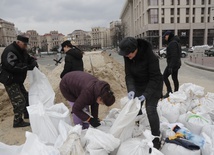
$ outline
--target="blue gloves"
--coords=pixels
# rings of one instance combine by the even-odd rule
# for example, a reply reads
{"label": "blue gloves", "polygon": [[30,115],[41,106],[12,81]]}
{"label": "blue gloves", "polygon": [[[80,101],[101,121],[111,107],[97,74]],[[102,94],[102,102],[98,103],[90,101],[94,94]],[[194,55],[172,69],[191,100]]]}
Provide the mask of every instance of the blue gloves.
{"label": "blue gloves", "polygon": [[145,96],[143,95],[142,95],[138,97],[141,102],[143,102],[145,100]]}
{"label": "blue gloves", "polygon": [[130,91],[128,94],[128,98],[131,100],[132,99],[134,99],[135,92],[134,91]]}

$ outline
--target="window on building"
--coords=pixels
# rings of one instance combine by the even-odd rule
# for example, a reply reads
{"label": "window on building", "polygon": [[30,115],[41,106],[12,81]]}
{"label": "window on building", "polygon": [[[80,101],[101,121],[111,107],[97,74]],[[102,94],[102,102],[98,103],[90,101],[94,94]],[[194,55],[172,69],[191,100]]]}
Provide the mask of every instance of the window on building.
{"label": "window on building", "polygon": [[161,21],[162,25],[164,22],[164,18],[162,18]]}
{"label": "window on building", "polygon": [[164,3],[164,0],[161,0],[161,4],[163,7]]}
{"label": "window on building", "polygon": [[204,17],[201,17],[201,23],[205,22],[204,21]]}
{"label": "window on building", "polygon": [[158,9],[150,9],[149,12],[149,22],[150,24],[154,24],[158,23]]}
{"label": "window on building", "polygon": [[193,0],[193,5],[195,5],[195,0]]}
{"label": "window on building", "polygon": [[161,15],[164,15],[164,9],[162,7],[161,11]]}
{"label": "window on building", "polygon": [[180,8],[177,8],[177,15],[180,15]]}
{"label": "window on building", "polygon": [[174,5],[174,0],[171,0],[171,5]]}
{"label": "window on building", "polygon": [[189,0],[186,0],[186,5],[189,5]]}
{"label": "window on building", "polygon": [[177,0],[177,5],[180,5],[180,0]]}
{"label": "window on building", "polygon": [[208,0],[208,4],[211,4],[211,0]]}
{"label": "window on building", "polygon": [[192,20],[193,23],[195,23],[195,17],[193,17]]}
{"label": "window on building", "polygon": [[201,14],[205,15],[204,14],[205,10],[204,8],[201,8]]}
{"label": "window on building", "polygon": [[173,15],[174,15],[174,8],[171,8],[170,10],[170,14]]}
{"label": "window on building", "polygon": [[205,3],[205,1],[203,0],[201,2],[202,5],[206,4]]}
{"label": "window on building", "polygon": [[174,17],[172,17],[170,19],[172,24],[173,22],[174,24]]}
{"label": "window on building", "polygon": [[180,23],[180,19],[181,18],[177,17],[177,23]]}
{"label": "window on building", "polygon": [[186,8],[186,15],[189,15],[189,8]]}
{"label": "window on building", "polygon": [[193,15],[195,15],[195,8],[193,8]]}
{"label": "window on building", "polygon": [[158,5],[158,0],[148,0],[148,5]]}
{"label": "window on building", "polygon": [[186,17],[186,23],[189,23],[189,17]]}
{"label": "window on building", "polygon": [[210,21],[210,17],[208,17],[208,24]]}

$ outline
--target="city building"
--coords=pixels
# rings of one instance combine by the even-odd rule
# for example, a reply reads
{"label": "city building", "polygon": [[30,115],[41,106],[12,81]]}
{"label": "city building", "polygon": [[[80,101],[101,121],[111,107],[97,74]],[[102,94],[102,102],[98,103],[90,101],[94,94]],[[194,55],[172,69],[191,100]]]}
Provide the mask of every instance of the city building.
{"label": "city building", "polygon": [[68,40],[71,40],[71,43],[76,46],[77,46],[82,50],[89,50],[91,47],[91,33],[86,31],[80,30],[76,30],[71,33],[67,35]]}
{"label": "city building", "polygon": [[91,44],[92,48],[97,49],[102,49],[110,46],[111,45],[110,38],[110,30],[109,28],[101,27],[93,27],[91,33]]}
{"label": "city building", "polygon": [[15,29],[14,24],[6,21],[0,18],[0,47],[5,47],[12,43],[12,42],[16,40],[16,33]]}
{"label": "city building", "polygon": [[132,36],[138,38],[143,38],[149,40],[155,48],[162,48],[163,44],[162,36],[165,31],[170,30],[180,37],[182,46],[186,46],[190,47],[192,46],[205,44],[212,45],[214,42],[214,0],[126,0],[126,1],[120,16],[121,21],[124,26],[124,36]]}
{"label": "city building", "polygon": [[123,32],[124,33],[123,27],[121,23],[121,21],[113,21],[111,22],[110,23],[110,36],[111,44],[113,47],[117,47],[118,46],[120,41],[121,41],[124,36]]}

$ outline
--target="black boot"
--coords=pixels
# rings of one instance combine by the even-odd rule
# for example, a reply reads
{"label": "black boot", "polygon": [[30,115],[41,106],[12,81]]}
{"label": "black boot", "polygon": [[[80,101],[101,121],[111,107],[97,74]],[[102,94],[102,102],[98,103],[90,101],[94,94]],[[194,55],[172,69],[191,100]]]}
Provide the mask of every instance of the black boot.
{"label": "black boot", "polygon": [[171,92],[167,92],[166,94],[161,97],[164,98],[168,98],[169,97],[169,93]]}
{"label": "black boot", "polygon": [[161,143],[159,138],[155,138],[152,142],[153,142],[153,147],[157,149],[158,151],[160,149]]}
{"label": "black boot", "polygon": [[29,119],[29,115],[28,112],[25,112],[24,115],[24,119]]}
{"label": "black boot", "polygon": [[22,119],[22,121],[18,123],[14,123],[13,126],[15,128],[21,127],[25,127],[30,126],[30,123],[26,122],[25,123]]}

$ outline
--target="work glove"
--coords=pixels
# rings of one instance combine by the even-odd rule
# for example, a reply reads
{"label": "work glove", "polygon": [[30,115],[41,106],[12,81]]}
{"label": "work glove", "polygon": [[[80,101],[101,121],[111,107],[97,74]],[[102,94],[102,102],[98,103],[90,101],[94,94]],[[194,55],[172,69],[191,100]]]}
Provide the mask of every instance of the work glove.
{"label": "work glove", "polygon": [[128,94],[128,98],[131,100],[132,99],[134,99],[135,92],[134,91],[130,91]]}
{"label": "work glove", "polygon": [[139,96],[138,98],[142,103],[145,99],[145,96],[143,95]]}
{"label": "work glove", "polygon": [[171,74],[172,74],[172,68],[168,68],[168,73]]}
{"label": "work glove", "polygon": [[91,125],[95,128],[101,125],[99,120],[95,118],[90,118],[89,122],[90,124]]}

